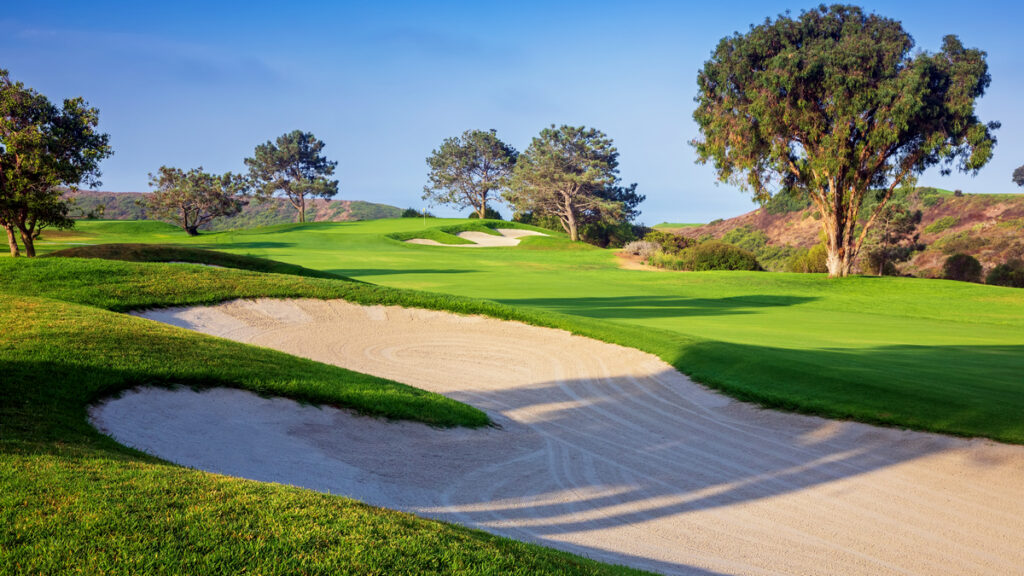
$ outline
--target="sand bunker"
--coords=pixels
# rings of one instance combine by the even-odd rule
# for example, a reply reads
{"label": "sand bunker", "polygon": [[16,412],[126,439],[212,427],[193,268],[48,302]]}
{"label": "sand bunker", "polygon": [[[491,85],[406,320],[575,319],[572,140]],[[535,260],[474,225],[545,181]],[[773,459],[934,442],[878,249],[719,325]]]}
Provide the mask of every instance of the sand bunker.
{"label": "sand bunker", "polygon": [[443,244],[434,240],[426,239],[412,239],[405,241],[409,243],[426,245],[471,248],[488,247],[517,246],[521,238],[527,236],[549,236],[546,234],[531,230],[499,228],[495,230],[502,235],[498,236],[482,232],[472,231],[461,232],[456,236],[474,242],[470,244]]}
{"label": "sand bunker", "polygon": [[609,561],[672,574],[839,574],[1020,575],[1024,566],[1024,447],[888,429],[761,410],[706,391],[652,355],[547,329],[487,319],[391,307],[362,307],[339,301],[256,301],[235,301],[214,307],[149,312],[142,316],[410,383],[467,402],[486,410],[501,428],[440,430],[413,423],[393,423],[233,390],[206,391],[143,389],[93,408],[95,425],[125,443],[183,465],[261,480],[293,484],[480,528]]}

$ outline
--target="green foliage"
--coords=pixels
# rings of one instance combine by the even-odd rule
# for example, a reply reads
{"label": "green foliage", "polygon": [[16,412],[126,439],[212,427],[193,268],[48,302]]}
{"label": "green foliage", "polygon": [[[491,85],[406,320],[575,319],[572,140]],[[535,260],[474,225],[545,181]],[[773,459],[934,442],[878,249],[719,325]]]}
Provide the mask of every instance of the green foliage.
{"label": "green foliage", "polygon": [[739,247],[719,241],[711,240],[685,249],[675,254],[663,252],[653,254],[649,261],[652,265],[675,270],[698,271],[729,270],[752,271],[760,271],[762,268],[752,253]]}
{"label": "green foliage", "polygon": [[70,229],[74,224],[69,215],[70,207],[63,195],[67,189],[75,189],[82,184],[91,187],[99,185],[99,163],[113,153],[109,145],[109,135],[97,132],[99,110],[90,107],[82,98],[65,99],[61,107],[54,105],[44,96],[18,82],[11,81],[7,70],[0,69],[0,226],[6,230],[12,256],[18,256],[20,251],[14,234],[19,235],[28,257],[36,256],[34,243],[44,228]]}
{"label": "green foliage", "polygon": [[[484,211],[483,219],[496,220],[503,220],[502,215],[495,209],[487,206]],[[473,219],[481,219],[480,215],[476,211],[469,213],[468,218]]]}
{"label": "green foliage", "polygon": [[411,207],[406,209],[401,213],[400,218],[434,218],[435,216],[429,212],[425,210],[421,211]]}
{"label": "green foliage", "polygon": [[828,271],[827,266],[827,249],[823,243],[819,243],[808,249],[802,250],[795,253],[787,260],[786,268],[788,272],[799,273],[825,273]]}
{"label": "green foliage", "polygon": [[510,191],[505,196],[517,214],[528,213],[556,217],[572,241],[580,241],[580,227],[585,224],[598,222],[619,223],[628,221],[631,202],[639,203],[644,197],[636,195],[635,186],[621,187],[618,175],[618,153],[611,139],[596,129],[563,125],[557,128],[553,125],[533,138],[529,147],[520,155],[513,172]]}
{"label": "green foliage", "polygon": [[278,137],[275,142],[268,141],[256,147],[253,157],[244,159],[249,171],[249,179],[257,200],[264,201],[277,194],[281,194],[298,210],[300,222],[305,223],[306,197],[330,198],[338,193],[338,181],[328,179],[334,172],[337,162],[327,160],[322,154],[324,143],[315,138],[312,133],[296,130]]}
{"label": "green foliage", "polygon": [[487,218],[488,201],[499,200],[501,191],[506,190],[518,155],[517,151],[497,138],[495,130],[468,130],[458,137],[446,138],[438,149],[434,150],[426,160],[429,167],[428,185],[424,187],[422,198],[434,205],[440,204],[449,205],[457,209],[472,208],[479,218]]}
{"label": "green foliage", "polygon": [[866,274],[885,275],[893,275],[897,274],[896,263],[908,261],[915,251],[924,250],[926,246],[919,242],[920,234],[917,229],[924,215],[921,210],[911,210],[901,202],[892,201],[876,213],[877,221],[875,227],[869,231],[861,260],[862,271]]}
{"label": "green foliage", "polygon": [[1012,177],[1012,181],[1019,186],[1024,186],[1024,164],[1014,170]]}
{"label": "green foliage", "polygon": [[981,263],[974,257],[968,254],[962,253],[958,253],[952,255],[947,258],[943,266],[943,278],[958,281],[978,283],[981,281],[982,267]]}
{"label": "green foliage", "polygon": [[660,246],[662,251],[668,255],[677,255],[683,250],[693,246],[696,242],[692,239],[681,235],[659,230],[652,230],[645,235],[643,239],[645,241],[654,243]]}
{"label": "green foliage", "polygon": [[150,174],[150,185],[157,190],[148,198],[147,207],[154,217],[178,225],[191,236],[198,236],[198,229],[216,218],[237,215],[246,202],[236,195],[244,188],[243,180],[229,172],[222,175],[215,175],[204,172],[201,167],[186,172],[177,168],[162,166],[157,175]]}
{"label": "green foliage", "polygon": [[686,262],[687,269],[695,271],[722,270],[734,270],[757,271],[763,270],[754,254],[747,250],[724,242],[709,241],[684,250],[679,257]]}
{"label": "green foliage", "polygon": [[603,248],[618,248],[636,239],[635,226],[628,222],[611,223],[601,222],[585,223],[580,230],[580,237],[586,243]]}
{"label": "green foliage", "polygon": [[768,237],[764,232],[748,225],[735,228],[724,235],[722,241],[742,248],[755,255],[758,262],[768,270],[777,271],[786,271],[788,261],[798,249],[790,246],[777,246],[768,244]]}
{"label": "green foliage", "polygon": [[990,270],[985,279],[986,284],[1013,287],[1020,288],[1024,288],[1024,261],[1018,260],[1011,260],[1005,263],[1000,264]]}
{"label": "green foliage", "polygon": [[786,188],[771,196],[763,205],[764,210],[770,214],[783,214],[805,210],[811,206],[810,200],[793,190]]}
{"label": "green foliage", "polygon": [[934,247],[939,249],[946,254],[954,254],[960,252],[974,252],[987,245],[989,241],[986,238],[970,235],[968,231],[961,231],[954,234],[950,234],[941,238],[933,243]]}
{"label": "green foliage", "polygon": [[931,234],[937,234],[957,225],[959,222],[959,218],[955,216],[944,216],[924,228],[924,232]]}
{"label": "green foliage", "polygon": [[913,52],[913,40],[897,21],[865,13],[856,6],[821,6],[793,18],[784,15],[722,40],[698,76],[698,107],[694,114],[702,136],[693,142],[700,162],[713,164],[720,180],[751,190],[757,200],[768,201],[772,188],[785,187],[811,199],[823,216],[823,230],[830,235],[828,246],[834,247],[832,276],[847,276],[860,247],[856,215],[870,189],[883,188],[888,196],[907,179],[933,166],[975,173],[991,159],[996,123],[984,124],[974,114],[975,101],[983,95],[990,82],[984,51],[965,48],[955,36],[946,36],[940,53]]}

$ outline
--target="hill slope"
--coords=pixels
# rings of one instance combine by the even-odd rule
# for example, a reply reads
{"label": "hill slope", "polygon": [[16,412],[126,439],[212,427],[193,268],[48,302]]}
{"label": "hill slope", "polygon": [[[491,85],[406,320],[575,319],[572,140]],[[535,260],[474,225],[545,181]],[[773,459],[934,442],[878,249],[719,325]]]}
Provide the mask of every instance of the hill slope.
{"label": "hill slope", "polygon": [[[986,271],[1008,260],[1024,258],[1024,194],[969,194],[957,195],[953,192],[932,188],[919,188],[898,199],[914,210],[921,210],[923,215],[919,227],[920,241],[926,245],[924,250],[915,252],[910,261],[898,265],[899,273],[923,277],[939,277],[944,260],[951,254],[961,252],[973,255],[982,263]],[[711,237],[744,244],[765,243],[769,253],[786,255],[802,248],[809,248],[819,241],[821,226],[818,213],[806,203],[791,199],[774,199],[765,206],[731,219],[715,221],[706,225],[673,229],[675,233],[694,238]],[[771,269],[780,270],[785,258],[780,257],[762,264]],[[863,217],[869,210],[862,210]]]}
{"label": "hill slope", "polygon": [[[103,206],[101,218],[114,220],[143,220],[148,218],[144,202],[150,193],[124,192],[82,191],[72,195],[74,199],[73,217],[83,218]],[[329,200],[313,199],[307,204],[307,221],[329,221],[336,222],[400,217],[402,210],[393,206],[356,200]],[[206,230],[224,230],[256,227],[297,222],[297,211],[284,199],[274,198],[264,203],[252,201],[236,216],[218,219],[202,228]]]}

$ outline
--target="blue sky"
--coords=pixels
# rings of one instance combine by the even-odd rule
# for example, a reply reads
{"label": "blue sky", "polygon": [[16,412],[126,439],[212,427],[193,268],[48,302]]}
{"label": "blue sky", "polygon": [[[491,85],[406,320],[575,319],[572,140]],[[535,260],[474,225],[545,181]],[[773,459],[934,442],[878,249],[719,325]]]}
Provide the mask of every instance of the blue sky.
{"label": "blue sky", "polygon": [[[716,2],[691,6],[682,2],[241,2],[237,3],[57,2],[19,2],[0,11],[0,67],[55,100],[80,95],[101,110],[101,127],[111,134],[115,155],[104,163],[103,190],[146,191],[148,174],[163,165],[239,172],[257,144],[294,129],[309,130],[327,143],[326,154],[339,162],[340,197],[419,207],[427,156],[444,138],[472,128],[495,129],[503,140],[522,150],[541,128],[553,123],[594,126],[616,140],[622,178],[648,196],[640,219],[649,224],[665,221],[703,221],[736,215],[754,207],[748,195],[726,185],[716,185],[711,168],[695,165],[689,142],[697,133],[692,114],[697,72],[720,38],[789,9],[796,13],[815,4],[788,2]],[[925,173],[919,183],[970,192],[1017,192],[1009,176],[1024,160],[1024,43],[1018,30],[1024,11],[1016,2],[863,2],[864,8],[901,21],[923,50],[936,51],[944,34],[957,34],[967,46],[987,50],[993,83],[978,107],[981,119],[1002,121],[994,160],[976,177]]]}

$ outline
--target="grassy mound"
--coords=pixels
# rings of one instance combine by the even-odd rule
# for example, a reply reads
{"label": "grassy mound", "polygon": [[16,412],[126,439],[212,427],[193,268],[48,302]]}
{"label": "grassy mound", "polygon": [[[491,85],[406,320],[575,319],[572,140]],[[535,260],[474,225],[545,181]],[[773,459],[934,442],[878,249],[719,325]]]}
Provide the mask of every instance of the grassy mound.
{"label": "grassy mound", "polygon": [[0,325],[5,326],[0,346],[0,553],[1,573],[184,573],[335,574],[339,573],[554,574],[633,574],[637,572],[455,526],[367,506],[351,500],[278,485],[241,480],[171,466],[120,445],[95,431],[85,420],[89,403],[137,385],[231,386],[308,401],[349,407],[371,415],[416,420],[439,426],[479,426],[488,423],[485,414],[452,400],[390,381],[105,310],[198,303],[250,296],[343,297],[365,302],[410,299],[414,294],[343,281],[165,264],[69,258],[0,262]]}
{"label": "grassy mound", "polygon": [[155,244],[146,244],[112,243],[73,247],[50,253],[43,257],[90,258],[139,262],[179,262],[263,272],[319,278],[344,278],[330,273],[266,259],[192,247]]}

